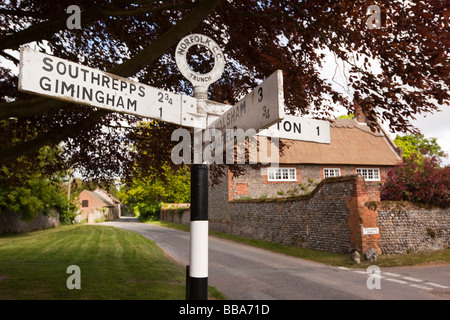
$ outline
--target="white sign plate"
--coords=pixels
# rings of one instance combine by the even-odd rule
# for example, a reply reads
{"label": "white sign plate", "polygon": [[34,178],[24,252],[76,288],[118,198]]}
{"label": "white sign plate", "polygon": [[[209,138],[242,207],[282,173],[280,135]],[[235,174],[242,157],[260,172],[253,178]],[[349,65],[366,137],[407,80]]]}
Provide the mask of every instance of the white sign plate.
{"label": "white sign plate", "polygon": [[363,228],[363,235],[372,235],[379,234],[379,228],[377,227],[373,227],[371,228]]}
{"label": "white sign plate", "polygon": [[283,119],[284,115],[284,102],[283,83],[282,70],[277,70],[257,87],[248,94],[239,102],[229,109],[219,118],[210,125],[207,129],[215,129],[219,130],[227,143],[230,139],[229,134],[233,131],[228,129],[241,129],[244,131],[251,129],[258,130],[266,128]]}
{"label": "white sign plate", "polygon": [[329,121],[319,120],[295,116],[290,115],[286,115],[283,120],[257,134],[264,136],[276,137],[284,139],[307,141],[330,144],[330,125]]}
{"label": "white sign plate", "polygon": [[158,89],[144,84],[88,67],[66,60],[32,50],[22,46],[21,51],[19,78],[19,90],[40,95],[90,106],[106,109],[117,112],[131,114],[181,125],[181,110],[183,97],[191,101],[193,98]]}

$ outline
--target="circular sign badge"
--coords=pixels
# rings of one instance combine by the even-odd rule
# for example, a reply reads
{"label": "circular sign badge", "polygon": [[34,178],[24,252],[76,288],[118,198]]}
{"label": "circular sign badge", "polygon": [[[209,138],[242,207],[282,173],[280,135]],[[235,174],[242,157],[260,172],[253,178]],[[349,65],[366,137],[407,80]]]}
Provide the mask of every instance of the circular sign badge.
{"label": "circular sign badge", "polygon": [[[218,80],[221,76],[223,72],[225,63],[223,53],[218,44],[212,39],[204,35],[198,34],[190,34],[192,35],[185,36],[177,45],[175,56],[176,63],[181,73],[191,82],[194,87],[205,87],[205,92],[210,84]],[[214,66],[212,70],[205,74],[201,74],[194,71],[189,67],[187,60],[187,53],[190,47],[196,45],[205,46],[212,54],[214,58]]]}

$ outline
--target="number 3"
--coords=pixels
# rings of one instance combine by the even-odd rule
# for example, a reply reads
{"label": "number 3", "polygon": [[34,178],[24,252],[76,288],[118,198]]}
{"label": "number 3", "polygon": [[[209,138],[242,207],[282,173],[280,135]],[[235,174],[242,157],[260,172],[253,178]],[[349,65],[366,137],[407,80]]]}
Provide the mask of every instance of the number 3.
{"label": "number 3", "polygon": [[258,98],[258,102],[260,103],[263,99],[263,89],[261,86],[258,90],[259,97]]}

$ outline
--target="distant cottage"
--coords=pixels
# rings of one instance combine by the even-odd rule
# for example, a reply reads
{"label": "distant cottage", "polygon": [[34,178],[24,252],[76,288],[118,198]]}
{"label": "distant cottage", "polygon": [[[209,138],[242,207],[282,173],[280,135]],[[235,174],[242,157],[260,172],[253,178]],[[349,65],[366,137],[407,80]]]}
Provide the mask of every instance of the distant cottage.
{"label": "distant cottage", "polygon": [[243,175],[234,177],[228,172],[228,200],[238,199],[275,197],[304,194],[309,192],[324,178],[348,175],[361,174],[366,182],[379,183],[385,180],[388,170],[402,160],[401,149],[397,147],[387,133],[381,128],[380,132],[372,132],[368,126],[360,107],[355,105],[355,117],[351,119],[336,119],[330,126],[330,144],[282,139],[288,146],[280,156],[279,163],[276,167],[270,165],[259,169],[252,169],[248,164]]}
{"label": "distant cottage", "polygon": [[79,214],[75,219],[78,223],[82,222],[93,223],[97,221],[106,220],[114,220],[120,218],[121,214],[122,206],[121,202],[113,196],[101,188],[97,188],[97,189],[93,191],[85,190],[81,192],[77,200],[77,204],[79,208]]}

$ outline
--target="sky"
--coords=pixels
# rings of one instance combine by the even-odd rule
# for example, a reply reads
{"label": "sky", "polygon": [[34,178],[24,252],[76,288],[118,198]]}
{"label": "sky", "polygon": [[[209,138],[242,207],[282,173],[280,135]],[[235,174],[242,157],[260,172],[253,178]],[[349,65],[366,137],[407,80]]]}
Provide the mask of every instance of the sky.
{"label": "sky", "polygon": [[[411,124],[416,128],[428,139],[433,138],[437,138],[437,143],[448,155],[448,157],[442,160],[444,165],[450,165],[450,106],[441,106],[439,112],[415,115],[416,120],[411,120]],[[348,68],[346,69],[342,62],[336,59],[333,54],[326,52],[326,56],[322,71],[322,77],[328,80],[335,90],[351,97],[352,93],[346,85],[346,80],[345,80]],[[401,136],[405,134],[395,132],[391,132],[386,124],[380,123],[383,127],[390,135],[393,140],[398,133]],[[342,107],[336,107],[337,111],[335,115],[347,114],[347,110]]]}

